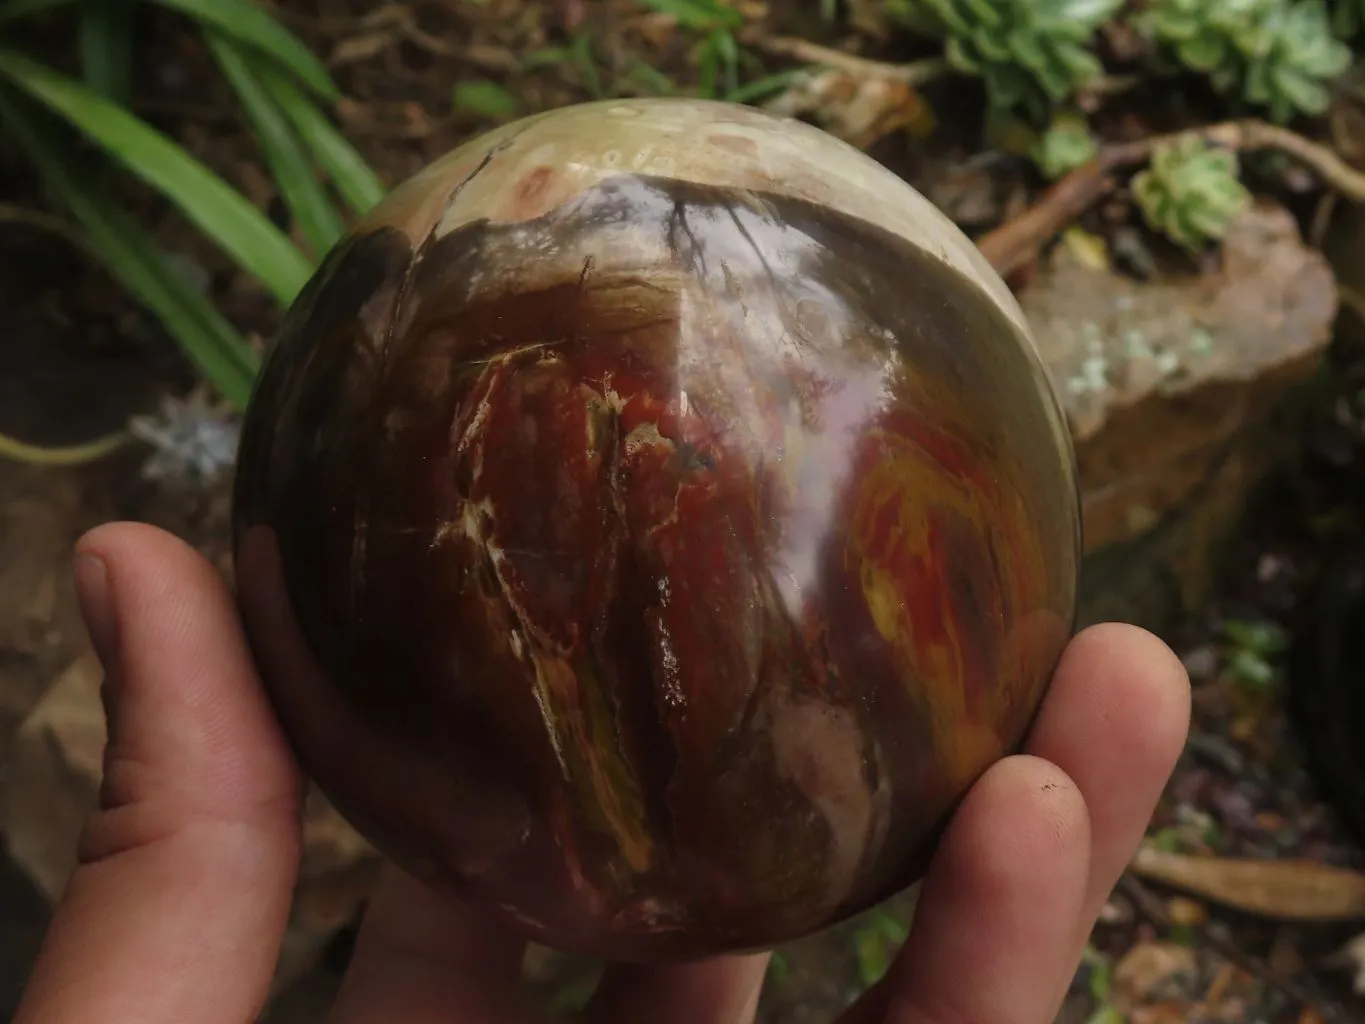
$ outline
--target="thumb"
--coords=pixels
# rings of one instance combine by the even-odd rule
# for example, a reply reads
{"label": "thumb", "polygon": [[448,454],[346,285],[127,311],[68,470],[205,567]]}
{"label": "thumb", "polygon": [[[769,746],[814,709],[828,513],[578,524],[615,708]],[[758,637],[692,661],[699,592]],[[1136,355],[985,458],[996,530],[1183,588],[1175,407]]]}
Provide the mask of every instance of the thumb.
{"label": "thumb", "polygon": [[237,1024],[255,1018],[264,1002],[288,915],[299,850],[300,778],[258,685],[229,593],[211,565],[189,546],[163,531],[137,524],[111,524],[88,533],[77,547],[76,580],[91,637],[106,671],[104,691],[109,730],[100,803],[82,833],[78,866],[61,900],[14,1024],[64,1024],[96,1020],[117,1024]]}

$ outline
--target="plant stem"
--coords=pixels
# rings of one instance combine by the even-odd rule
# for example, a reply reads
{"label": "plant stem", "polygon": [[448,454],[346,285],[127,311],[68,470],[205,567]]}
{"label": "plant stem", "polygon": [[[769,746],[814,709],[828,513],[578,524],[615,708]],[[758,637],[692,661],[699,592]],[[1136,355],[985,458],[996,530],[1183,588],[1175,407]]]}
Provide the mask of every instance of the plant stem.
{"label": "plant stem", "polygon": [[0,433],[0,457],[30,464],[50,467],[73,466],[92,462],[112,454],[131,440],[131,435],[124,431],[118,431],[89,442],[68,446],[50,447],[33,445]]}
{"label": "plant stem", "polygon": [[62,218],[50,213],[16,204],[0,202],[0,223],[19,224],[58,235],[87,255],[93,255],[93,251],[88,240],[78,227]]}

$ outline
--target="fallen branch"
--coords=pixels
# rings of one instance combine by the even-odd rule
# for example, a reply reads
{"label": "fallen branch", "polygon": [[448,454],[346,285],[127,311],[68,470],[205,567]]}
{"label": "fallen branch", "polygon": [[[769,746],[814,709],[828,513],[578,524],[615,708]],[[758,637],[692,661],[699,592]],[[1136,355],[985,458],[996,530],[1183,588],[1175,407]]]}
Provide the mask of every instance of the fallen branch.
{"label": "fallen branch", "polygon": [[1365,919],[1365,874],[1306,859],[1265,859],[1192,855],[1162,850],[1145,842],[1130,862],[1129,870],[1142,878],[1173,887],[1242,912],[1273,920],[1302,922],[1357,921]]}
{"label": "fallen branch", "polygon": [[1288,129],[1257,120],[1239,120],[1102,147],[1095,159],[1062,178],[1020,215],[987,233],[977,243],[983,254],[997,271],[1006,277],[1035,258],[1040,247],[1113,189],[1113,173],[1121,168],[1146,162],[1158,147],[1192,138],[1232,150],[1275,149],[1296,159],[1317,174],[1328,187],[1352,202],[1365,202],[1365,174],[1345,163],[1329,148]]}
{"label": "fallen branch", "polygon": [[1113,184],[1108,168],[1099,160],[1093,160],[1055,183],[1034,203],[1017,216],[984,235],[976,245],[994,269],[1006,278],[1033,260],[1042,244],[1084,213],[1094,202],[1113,189]]}

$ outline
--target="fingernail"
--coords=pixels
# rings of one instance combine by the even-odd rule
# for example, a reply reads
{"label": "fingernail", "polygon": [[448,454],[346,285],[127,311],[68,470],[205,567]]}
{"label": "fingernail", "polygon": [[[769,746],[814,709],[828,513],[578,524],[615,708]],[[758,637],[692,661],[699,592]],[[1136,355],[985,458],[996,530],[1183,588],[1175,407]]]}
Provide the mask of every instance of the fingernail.
{"label": "fingernail", "polygon": [[92,645],[108,676],[115,674],[118,647],[118,635],[117,622],[111,597],[106,563],[98,555],[82,552],[76,555],[73,569],[76,594]]}

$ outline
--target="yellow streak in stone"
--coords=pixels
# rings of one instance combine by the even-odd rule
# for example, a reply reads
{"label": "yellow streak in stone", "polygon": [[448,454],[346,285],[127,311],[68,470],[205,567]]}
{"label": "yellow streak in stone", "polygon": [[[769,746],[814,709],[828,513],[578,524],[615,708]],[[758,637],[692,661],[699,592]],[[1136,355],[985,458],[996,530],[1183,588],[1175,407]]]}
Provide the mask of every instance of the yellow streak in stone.
{"label": "yellow streak in stone", "polygon": [[646,827],[643,800],[623,758],[613,758],[610,753],[596,754],[599,749],[605,750],[604,738],[614,736],[615,731],[610,721],[610,708],[601,691],[600,681],[584,678],[582,669],[578,673],[561,661],[560,666],[576,680],[583,707],[582,725],[575,730],[579,733],[577,749],[584,752],[582,760],[589,799],[595,801],[607,830],[615,839],[629,867],[636,872],[646,871],[652,859],[653,844]]}
{"label": "yellow streak in stone", "polygon": [[503,597],[520,628],[520,637],[514,631],[511,641],[514,653],[523,659],[528,654],[536,677],[533,692],[549,740],[565,781],[569,782],[570,774],[561,738],[556,727],[550,697],[550,686],[540,660],[529,649],[535,644],[533,628],[524,612],[513,598],[505,573],[506,554],[485,535],[484,524],[492,520],[494,510],[490,499],[477,502],[465,501],[458,516],[438,525],[431,544],[432,548],[453,538],[464,538],[488,552]]}
{"label": "yellow streak in stone", "polygon": [[570,343],[569,339],[529,343],[503,350],[485,359],[475,359],[467,360],[464,365],[470,366],[487,365],[498,363],[507,363],[526,353],[561,347]]}
{"label": "yellow streak in stone", "polygon": [[[895,528],[880,548],[882,552],[914,551],[932,560],[926,521],[919,515],[906,515],[926,506],[943,506],[974,522],[990,521],[994,513],[983,506],[984,496],[975,496],[908,441],[887,439],[890,451],[861,482],[864,497],[857,505],[868,520],[876,516],[889,501],[899,505]],[[922,687],[917,696],[928,705],[932,734],[940,745],[935,757],[953,788],[968,784],[982,765],[1002,753],[989,723],[995,721],[1001,690],[981,694],[985,705],[980,716],[968,716],[965,688],[951,685]],[[899,649],[909,663],[939,679],[960,680],[963,668],[960,636],[954,635],[948,645],[917,640],[914,624],[907,612],[895,579],[876,564],[877,559],[865,557],[860,583],[876,628],[885,640]],[[871,526],[862,526],[854,535],[864,535]],[[916,496],[913,504],[903,499],[908,495]]]}
{"label": "yellow streak in stone", "polygon": [[505,576],[506,557],[504,552],[490,541],[485,539],[483,543],[490,557],[505,600],[525,632],[531,649],[530,658],[535,674],[534,696],[564,780],[568,782],[570,778],[570,771],[563,747],[563,741],[556,724],[552,704],[552,687],[541,658],[534,651],[535,644],[533,628],[522,608],[513,598],[511,588]]}

